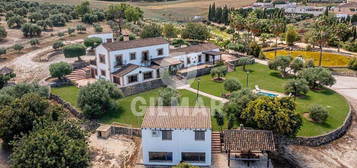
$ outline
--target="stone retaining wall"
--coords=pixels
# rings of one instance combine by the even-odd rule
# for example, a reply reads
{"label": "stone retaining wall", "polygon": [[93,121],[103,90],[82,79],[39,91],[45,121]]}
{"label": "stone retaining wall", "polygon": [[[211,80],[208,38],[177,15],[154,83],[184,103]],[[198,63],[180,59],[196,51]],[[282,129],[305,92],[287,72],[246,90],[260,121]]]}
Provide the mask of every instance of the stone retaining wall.
{"label": "stone retaining wall", "polygon": [[205,68],[199,69],[193,71],[182,73],[180,74],[186,77],[188,79],[194,78],[205,75],[210,74],[210,72],[213,67],[209,67]]}
{"label": "stone retaining wall", "polygon": [[49,98],[54,101],[58,103],[59,104],[60,104],[72,114],[76,117],[80,119],[83,119],[83,115],[69,103],[65,101],[58,96],[53,94],[52,95],[51,93]]}
{"label": "stone retaining wall", "polygon": [[120,88],[125,96],[128,96],[136,94],[147,91],[154,89],[159,88],[164,86],[164,84],[161,79],[158,79],[154,80],[142,83],[137,84],[130,86],[128,86]]}
{"label": "stone retaining wall", "polygon": [[352,119],[353,117],[352,113],[356,110],[351,106],[350,105],[350,110],[342,126],[330,132],[323,135],[311,137],[297,137],[293,138],[281,137],[276,137],[276,143],[279,145],[297,145],[308,146],[312,146],[314,147],[323,145],[331,142],[343,136],[348,130],[352,123]]}
{"label": "stone retaining wall", "polygon": [[357,72],[353,73],[354,72],[338,72],[332,71],[332,74],[335,75],[342,76],[353,77],[357,77]]}
{"label": "stone retaining wall", "polygon": [[131,136],[141,137],[141,129],[139,128],[135,128],[123,126],[117,125],[111,125],[111,133],[112,135],[117,134],[122,134],[126,135]]}

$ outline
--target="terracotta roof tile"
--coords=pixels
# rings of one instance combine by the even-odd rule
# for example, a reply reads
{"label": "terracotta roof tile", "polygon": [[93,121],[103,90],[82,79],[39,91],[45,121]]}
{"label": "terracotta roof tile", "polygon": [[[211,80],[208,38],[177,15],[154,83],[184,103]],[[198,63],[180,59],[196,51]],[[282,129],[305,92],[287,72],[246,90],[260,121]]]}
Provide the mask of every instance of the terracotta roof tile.
{"label": "terracotta roof tile", "polygon": [[128,64],[122,67],[118,70],[112,73],[114,76],[121,76],[125,75],[130,72],[138,68],[139,66],[140,68],[140,66],[133,64]]}
{"label": "terracotta roof tile", "polygon": [[149,46],[164,44],[168,44],[168,42],[164,39],[160,37],[156,37],[158,38],[149,38],[133,40],[125,41],[119,41],[110,43],[106,43],[102,44],[104,48],[105,48],[110,51],[122,50],[127,49],[144,47]]}
{"label": "terracotta roof tile", "polygon": [[224,138],[224,148],[225,150],[238,151],[275,151],[275,144],[273,135],[272,131],[262,130],[226,130],[223,132]]}
{"label": "terracotta roof tile", "polygon": [[211,120],[210,109],[205,107],[191,107],[169,106],[157,106],[153,107],[147,107],[146,111],[141,128],[167,128],[167,129],[171,128],[192,129],[211,129]]}
{"label": "terracotta roof tile", "polygon": [[214,44],[210,43],[203,43],[205,44],[193,45],[187,47],[175,49],[171,49],[170,52],[171,53],[181,53],[179,52],[188,53],[200,52],[209,51],[215,49],[219,49],[219,47]]}

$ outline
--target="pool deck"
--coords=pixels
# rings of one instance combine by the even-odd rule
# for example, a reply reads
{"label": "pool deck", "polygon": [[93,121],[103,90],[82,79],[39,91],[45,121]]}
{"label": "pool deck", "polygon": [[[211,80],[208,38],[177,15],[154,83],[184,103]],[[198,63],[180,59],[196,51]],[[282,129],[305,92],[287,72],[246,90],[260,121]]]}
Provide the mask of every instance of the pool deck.
{"label": "pool deck", "polygon": [[259,92],[264,92],[274,94],[278,96],[276,97],[287,97],[288,95],[281,93],[273,91],[261,89],[259,91],[255,89],[253,89],[252,92],[257,94]]}

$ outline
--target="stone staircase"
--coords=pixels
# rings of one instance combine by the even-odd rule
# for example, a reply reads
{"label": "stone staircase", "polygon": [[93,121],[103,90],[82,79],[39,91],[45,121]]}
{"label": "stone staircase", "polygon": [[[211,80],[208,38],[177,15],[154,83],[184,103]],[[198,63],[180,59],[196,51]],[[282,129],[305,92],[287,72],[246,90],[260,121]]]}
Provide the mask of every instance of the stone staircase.
{"label": "stone staircase", "polygon": [[212,154],[219,153],[223,152],[221,151],[222,147],[221,143],[220,132],[215,132],[217,131],[213,132],[212,131],[211,146],[211,150]]}
{"label": "stone staircase", "polygon": [[75,70],[70,74],[65,76],[65,77],[73,82],[80,80],[86,79],[90,78],[90,67],[86,66],[88,67],[86,67],[79,69]]}

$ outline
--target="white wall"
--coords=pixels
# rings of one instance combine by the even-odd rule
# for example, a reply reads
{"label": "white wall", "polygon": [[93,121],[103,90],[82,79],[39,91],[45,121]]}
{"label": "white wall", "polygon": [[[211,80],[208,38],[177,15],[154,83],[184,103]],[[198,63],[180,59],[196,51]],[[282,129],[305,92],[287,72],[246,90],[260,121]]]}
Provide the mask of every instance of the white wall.
{"label": "white wall", "polygon": [[[206,166],[211,165],[211,130],[206,130],[205,137],[205,141],[195,141],[195,135],[194,130],[187,129],[177,130],[172,131],[172,141],[163,141],[161,135],[157,137],[152,136],[152,129],[142,129],[142,142],[143,160],[145,165],[176,165],[180,163],[181,159],[181,152],[205,152],[206,158],[206,163],[192,163],[192,165],[201,166]],[[149,152],[173,152],[173,162],[170,163],[166,162],[149,162]]]}
{"label": "white wall", "polygon": [[114,40],[113,35],[113,33],[104,33],[102,34],[97,34],[89,35],[88,38],[93,37],[97,37],[102,39],[102,43],[107,43],[108,39],[111,39],[113,43]]}
{"label": "white wall", "polygon": [[[156,69],[153,69],[144,67],[140,67],[131,72],[123,76],[123,80],[124,82],[120,84],[125,84],[123,85],[121,86],[127,86],[137,84],[139,83],[148,81],[156,79],[157,77]],[[132,83],[129,84],[128,81],[128,76],[134,75],[137,74],[138,76],[138,82]],[[144,79],[144,74],[145,72],[149,72],[152,71],[153,77],[153,78],[145,80]]]}
{"label": "white wall", "polygon": [[[159,58],[163,57],[167,57],[169,54],[169,44],[162,44],[160,45],[151,46],[145,47],[137,48],[122,50],[116,51],[112,51],[110,52],[111,68],[110,68],[112,73],[118,70],[120,68],[115,68],[116,62],[116,61],[115,57],[118,55],[123,55],[123,64],[130,64],[128,63],[145,66],[146,65],[142,63],[142,52],[145,51],[149,51],[149,59]],[[134,52],[136,53],[136,59],[134,60],[130,60],[130,53],[131,53]],[[163,50],[163,54],[162,56],[158,56],[157,53],[157,49],[159,49],[162,48]]]}
{"label": "white wall", "polygon": [[[110,71],[108,63],[109,62],[108,59],[108,53],[107,49],[106,49],[101,45],[99,45],[96,49],[96,57],[97,71],[98,77],[97,75],[98,80],[99,78],[103,78],[109,80],[111,79],[110,74],[111,74]],[[100,64],[99,54],[102,54],[106,56],[105,59],[105,64],[101,63]],[[102,76],[101,74],[101,70],[105,70],[106,72],[106,76]]]}
{"label": "white wall", "polygon": [[[173,58],[175,58],[183,62],[185,68],[195,66],[204,63],[206,63],[206,55],[201,53],[204,52],[204,51],[201,52],[191,53],[181,55],[173,56]],[[198,56],[201,55],[202,55],[201,60],[201,62],[198,62]],[[216,56],[215,59],[215,61],[218,61],[220,59],[219,56]],[[217,49],[209,50],[211,51],[215,51],[219,52],[220,51],[217,47]],[[209,62],[213,62],[213,60],[212,55],[209,60]],[[190,58],[190,64],[188,64],[187,59],[188,58]]]}

